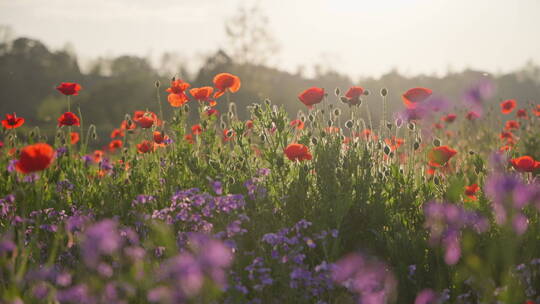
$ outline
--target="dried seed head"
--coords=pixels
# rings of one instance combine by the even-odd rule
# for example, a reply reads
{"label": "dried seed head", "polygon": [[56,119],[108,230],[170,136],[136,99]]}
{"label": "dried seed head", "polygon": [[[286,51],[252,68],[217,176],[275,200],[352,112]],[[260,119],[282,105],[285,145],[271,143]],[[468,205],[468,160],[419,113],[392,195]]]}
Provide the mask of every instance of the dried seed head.
{"label": "dried seed head", "polygon": [[420,146],[420,143],[419,142],[415,142],[413,145],[414,150],[418,150]]}
{"label": "dried seed head", "polygon": [[335,92],[334,92],[336,96],[339,96],[340,95],[340,91],[339,87],[336,87],[335,90]]}
{"label": "dried seed head", "polygon": [[439,147],[441,144],[441,140],[437,138],[434,138],[433,143],[433,144],[435,147]]}
{"label": "dried seed head", "polygon": [[386,97],[388,93],[388,90],[386,88],[382,88],[380,92],[381,96]]}
{"label": "dried seed head", "polygon": [[345,127],[350,129],[352,128],[354,124],[352,120],[347,120],[345,123]]}
{"label": "dried seed head", "polygon": [[341,115],[341,110],[337,108],[336,108],[333,113],[334,113],[334,114],[336,117]]}

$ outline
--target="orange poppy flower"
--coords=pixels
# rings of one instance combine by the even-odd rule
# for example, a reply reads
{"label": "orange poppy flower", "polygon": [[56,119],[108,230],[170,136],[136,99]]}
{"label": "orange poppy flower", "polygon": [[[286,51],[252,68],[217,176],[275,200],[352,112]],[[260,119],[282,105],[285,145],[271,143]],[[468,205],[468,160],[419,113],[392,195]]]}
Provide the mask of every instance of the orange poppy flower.
{"label": "orange poppy flower", "polygon": [[501,112],[504,114],[508,114],[511,113],[516,106],[516,100],[513,99],[504,101],[500,104],[501,108]]}
{"label": "orange poppy flower", "polygon": [[367,140],[371,139],[376,140],[378,140],[378,136],[373,134],[373,132],[369,129],[364,129],[361,133],[357,135]]}
{"label": "orange poppy flower", "polygon": [[435,129],[443,129],[444,127],[442,124],[438,123],[434,123],[433,126]]}
{"label": "orange poppy flower", "polygon": [[65,113],[61,115],[58,119],[58,125],[59,127],[64,126],[80,126],[80,120],[78,117],[78,116],[71,112],[65,112]]}
{"label": "orange poppy flower", "polygon": [[475,197],[476,192],[480,189],[478,185],[479,184],[473,184],[469,186],[466,186],[465,189],[465,195],[470,199],[474,201],[478,200],[477,199],[476,195]]}
{"label": "orange poppy flower", "polygon": [[112,140],[109,144],[108,149],[113,152],[122,147],[123,145],[123,141],[121,140]]}
{"label": "orange poppy flower", "polygon": [[535,160],[530,156],[522,156],[522,157],[511,159],[510,162],[515,169],[520,172],[532,172],[536,170],[540,169],[540,162]]}
{"label": "orange poppy flower", "polygon": [[167,91],[169,93],[168,97],[168,101],[172,107],[178,107],[182,106],[189,101],[189,97],[185,94],[185,90],[189,88],[190,84],[183,81],[183,80],[179,79],[171,81],[171,87],[166,89],[166,93]]}
{"label": "orange poppy flower", "polygon": [[204,87],[198,88],[193,88],[190,90],[190,94],[194,97],[193,98],[199,101],[205,102],[209,102],[210,106],[214,106],[218,103],[216,101],[211,99],[214,88],[207,86]]}
{"label": "orange poppy flower", "polygon": [[223,140],[226,142],[232,139],[235,135],[235,134],[234,130],[230,129],[224,129],[223,132]]}
{"label": "orange poppy flower", "polygon": [[75,132],[71,132],[70,135],[70,141],[72,145],[73,145],[79,142],[80,138],[80,137],[79,133]]}
{"label": "orange poppy flower", "polygon": [[241,85],[240,78],[236,76],[229,73],[220,73],[215,76],[213,80],[214,85],[217,90],[218,91],[214,94],[214,98],[218,98],[224,94],[227,90],[232,93],[237,92],[240,88]]}
{"label": "orange poppy flower", "polygon": [[194,135],[200,135],[202,132],[202,128],[200,124],[196,124],[191,127],[192,133]]}
{"label": "orange poppy flower", "polygon": [[154,124],[156,125],[160,125],[161,123],[158,119],[156,114],[150,111],[135,111],[134,113],[133,120],[139,127],[144,128],[149,128],[153,126]]}
{"label": "orange poppy flower", "polygon": [[98,163],[102,161],[104,154],[105,153],[101,150],[95,150],[92,155],[93,161],[96,163]]}
{"label": "orange poppy flower", "polygon": [[431,90],[427,88],[417,87],[419,88],[414,88],[410,89],[403,94],[402,97],[404,103],[407,108],[411,109],[416,108],[417,104],[422,102],[429,98],[432,94],[432,90]]}
{"label": "orange poppy flower", "polygon": [[6,114],[4,120],[2,120],[2,126],[6,129],[14,129],[19,127],[23,125],[25,121],[25,119],[21,117],[17,117],[16,113],[12,113],[14,114]]}
{"label": "orange poppy flower", "polygon": [[360,96],[362,96],[364,92],[364,88],[357,86],[351,86],[345,94],[345,96],[348,100],[351,105],[357,105],[360,101]]}
{"label": "orange poppy flower", "polygon": [[330,134],[335,133],[340,133],[341,129],[337,127],[333,126],[324,128],[324,129],[325,132]]}
{"label": "orange poppy flower", "polygon": [[[508,151],[512,149],[512,146],[510,145],[505,145],[501,147],[500,146],[499,151]],[[512,142],[511,144],[513,144]]]}
{"label": "orange poppy flower", "polygon": [[396,138],[395,136],[392,136],[392,138],[387,138],[385,139],[385,143],[390,147],[391,151],[394,151],[398,149],[404,142],[404,140],[400,138]]}
{"label": "orange poppy flower", "polygon": [[510,143],[510,142],[513,143],[514,141],[514,134],[510,132],[501,132],[500,134],[500,138],[501,140],[505,140]]}
{"label": "orange poppy flower", "polygon": [[298,130],[303,130],[305,125],[304,122],[301,121],[303,120],[297,119],[292,121],[291,120],[290,125],[291,127],[295,127],[297,131]]}
{"label": "orange poppy flower", "polygon": [[436,168],[446,166],[446,165],[451,158],[458,152],[447,146],[440,146],[432,149],[428,154],[429,165]]}
{"label": "orange poppy flower", "polygon": [[325,95],[325,92],[323,88],[313,87],[304,91],[298,95],[299,100],[310,109],[316,104],[320,103],[323,99]]}
{"label": "orange poppy flower", "polygon": [[506,122],[505,126],[505,130],[514,130],[519,129],[520,125],[519,122],[512,120],[510,120]]}
{"label": "orange poppy flower", "polygon": [[20,153],[19,158],[16,164],[16,169],[23,174],[27,174],[33,172],[40,171],[44,170],[50,166],[54,158],[55,151],[51,146],[45,143],[38,143],[36,144],[30,145],[23,148]]}
{"label": "orange poppy flower", "polygon": [[473,111],[469,111],[466,116],[466,118],[470,121],[478,119],[480,116],[479,114]]}
{"label": "orange poppy flower", "polygon": [[519,109],[518,111],[517,109],[516,115],[518,118],[527,119],[529,118],[528,115],[527,111],[524,109]]}
{"label": "orange poppy flower", "polygon": [[294,161],[299,160],[297,161],[311,160],[312,156],[310,152],[308,147],[302,144],[295,143],[291,143],[285,148],[284,152],[285,154],[289,160]]}
{"label": "orange poppy flower", "polygon": [[540,105],[537,105],[535,109],[533,111],[535,115],[535,116],[540,117]]}
{"label": "orange poppy flower", "polygon": [[75,83],[67,82],[62,82],[61,84],[56,87],[56,89],[60,92],[65,95],[78,95],[78,93],[82,88],[79,84]]}
{"label": "orange poppy flower", "polygon": [[137,125],[132,121],[128,122],[127,120],[123,120],[120,127],[121,130],[132,130],[136,129]]}
{"label": "orange poppy flower", "polygon": [[247,120],[245,123],[245,127],[248,129],[252,129],[254,127],[254,123],[253,120]]}
{"label": "orange poppy flower", "polygon": [[154,131],[153,134],[153,138],[155,143],[160,145],[164,145],[169,138],[169,137],[162,132],[156,131]]}
{"label": "orange poppy flower", "polygon": [[115,139],[113,138],[120,137],[124,137],[125,135],[124,130],[122,129],[114,129],[111,133],[110,138]]}
{"label": "orange poppy flower", "polygon": [[447,115],[442,117],[441,120],[447,123],[451,123],[454,122],[457,116],[456,114],[449,114]]}
{"label": "orange poppy flower", "polygon": [[155,150],[155,144],[152,142],[147,140],[143,140],[141,143],[137,144],[137,150],[139,151],[137,152],[142,154],[151,152]]}

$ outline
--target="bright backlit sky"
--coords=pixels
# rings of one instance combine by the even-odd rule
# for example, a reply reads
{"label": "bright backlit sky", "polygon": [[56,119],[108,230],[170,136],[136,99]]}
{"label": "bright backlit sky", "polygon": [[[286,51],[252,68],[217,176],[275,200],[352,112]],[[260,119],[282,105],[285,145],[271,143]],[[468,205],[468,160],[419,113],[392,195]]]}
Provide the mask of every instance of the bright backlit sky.
{"label": "bright backlit sky", "polygon": [[[458,71],[467,67],[493,72],[511,71],[522,66],[529,58],[540,64],[540,0],[300,0],[260,0],[261,7],[270,20],[270,29],[280,46],[280,52],[273,61],[278,67],[292,71],[299,65],[311,66],[315,63],[324,63],[352,76],[376,76],[384,73],[395,67],[405,74],[430,73],[444,73],[448,67]],[[83,60],[103,55],[132,54],[146,56],[157,56],[165,51],[176,51],[186,58],[194,58],[198,55],[210,53],[225,43],[223,22],[234,13],[240,3],[252,3],[256,0],[0,0],[0,24],[10,25],[16,34],[40,39],[53,48],[61,48],[69,41]]]}

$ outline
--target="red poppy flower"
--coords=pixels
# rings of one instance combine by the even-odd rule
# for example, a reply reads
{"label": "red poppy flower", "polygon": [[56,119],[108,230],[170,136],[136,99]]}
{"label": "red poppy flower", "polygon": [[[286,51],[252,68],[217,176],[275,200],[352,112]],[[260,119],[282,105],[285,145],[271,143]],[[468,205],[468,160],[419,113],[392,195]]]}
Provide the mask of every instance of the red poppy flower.
{"label": "red poppy flower", "polygon": [[427,88],[417,87],[419,88],[414,88],[410,89],[403,94],[402,97],[404,103],[407,108],[411,109],[416,108],[417,104],[422,102],[429,98],[432,94],[432,90],[431,90]]}
{"label": "red poppy flower", "polygon": [[92,155],[93,161],[96,163],[98,163],[102,161],[104,154],[105,153],[101,150],[95,150]]}
{"label": "red poppy flower", "polygon": [[535,116],[540,117],[540,105],[537,105],[535,109],[533,111],[535,115]]}
{"label": "red poppy flower", "polygon": [[501,108],[501,112],[504,114],[508,114],[511,113],[516,106],[516,100],[513,99],[504,101],[500,104]]}
{"label": "red poppy flower", "polygon": [[512,120],[510,120],[506,122],[505,126],[505,130],[514,130],[519,129],[520,125],[519,122]]}
{"label": "red poppy flower", "polygon": [[290,126],[294,127],[298,130],[303,130],[305,125],[304,122],[301,121],[303,120],[297,119],[295,120],[294,120],[290,122]]}
{"label": "red poppy flower", "polygon": [[66,82],[62,82],[61,84],[56,87],[56,89],[60,92],[65,95],[78,95],[78,93],[82,88],[79,84],[75,83]]}
{"label": "red poppy flower", "polygon": [[23,174],[27,174],[32,172],[41,171],[49,167],[53,161],[55,152],[53,148],[49,145],[45,143],[36,143],[38,144],[30,145],[25,147],[21,150],[19,158],[16,164],[16,169]]}
{"label": "red poppy flower", "polygon": [[184,140],[185,140],[190,144],[194,144],[194,142],[195,142],[192,134],[188,134],[184,136]]}
{"label": "red poppy flower", "polygon": [[192,133],[194,135],[198,135],[202,133],[202,128],[200,124],[196,124],[191,127]]}
{"label": "red poppy flower", "polygon": [[432,149],[428,154],[429,165],[432,167],[441,167],[445,166],[448,162],[457,152],[457,151],[447,146],[440,146]]}
{"label": "red poppy flower", "polygon": [[478,113],[477,113],[473,111],[469,111],[466,116],[466,118],[470,121],[475,120],[481,117],[480,116]]}
{"label": "red poppy flower", "polygon": [[189,99],[187,95],[186,95],[184,91],[190,87],[190,84],[183,81],[183,80],[177,79],[179,80],[175,80],[171,81],[171,87],[166,89],[166,93],[167,91],[169,93],[168,97],[168,101],[172,107],[179,107],[183,105],[189,101]]}
{"label": "red poppy flower", "polygon": [[374,134],[373,133],[370,129],[365,129],[358,135],[361,137],[367,140],[369,139],[378,140],[378,136]]}
{"label": "red poppy flower", "polygon": [[123,145],[123,141],[121,140],[112,140],[109,144],[108,149],[113,152],[118,149],[122,147]]}
{"label": "red poppy flower", "polygon": [[23,125],[25,121],[25,119],[21,117],[17,117],[16,113],[12,113],[14,114],[6,114],[4,120],[2,120],[2,126],[6,129],[14,129],[19,127]]}
{"label": "red poppy flower", "polygon": [[160,145],[164,145],[169,138],[169,137],[162,132],[156,131],[154,131],[153,134],[153,138],[155,143]]}
{"label": "red poppy flower", "polygon": [[205,102],[209,102],[210,106],[214,106],[218,103],[215,100],[211,99],[214,88],[207,86],[204,87],[198,88],[194,88],[190,90],[190,94],[194,97],[193,98],[199,101]]}
{"label": "red poppy flower", "polygon": [[433,123],[433,127],[436,129],[443,129],[444,127],[443,125],[439,123],[435,123],[434,125]]}
{"label": "red poppy flower", "polygon": [[441,120],[447,123],[451,123],[454,122],[457,116],[456,114],[449,114],[441,118]]}
{"label": "red poppy flower", "polygon": [[475,195],[478,190],[479,190],[479,186],[477,184],[473,184],[469,186],[466,186],[465,189],[465,194],[469,199],[473,200],[477,200],[477,198]]}
{"label": "red poppy flower", "polygon": [[133,120],[139,127],[144,128],[149,128],[153,126],[154,124],[159,125],[161,124],[156,114],[150,111],[135,111],[134,113]]}
{"label": "red poppy flower", "polygon": [[245,123],[245,127],[248,129],[252,129],[254,126],[254,122],[251,120],[247,120]]}
{"label": "red poppy flower", "polygon": [[73,145],[79,142],[80,138],[80,137],[79,133],[75,132],[71,132],[70,135],[70,141],[72,145]]}
{"label": "red poppy flower", "polygon": [[114,139],[115,138],[120,137],[124,137],[125,135],[125,133],[123,129],[114,129],[111,133],[110,138]]}
{"label": "red poppy flower", "polygon": [[345,96],[348,100],[351,105],[357,105],[360,101],[360,96],[362,96],[364,92],[364,90],[362,87],[356,86],[351,86],[345,94]]}
{"label": "red poppy flower", "polygon": [[514,143],[514,134],[510,132],[501,132],[500,135],[500,139],[503,140],[507,140],[505,141]]}
{"label": "red poppy flower", "polygon": [[232,139],[235,135],[235,134],[234,130],[230,129],[224,129],[223,132],[223,140],[226,142]]}
{"label": "red poppy flower", "polygon": [[78,117],[78,116],[71,112],[65,112],[65,113],[61,115],[58,119],[58,126],[80,126],[80,120]]}
{"label": "red poppy flower", "polygon": [[395,136],[392,136],[392,138],[387,138],[385,139],[385,143],[390,147],[391,151],[394,151],[398,149],[404,142],[404,140],[400,138],[396,138]]}
{"label": "red poppy flower", "polygon": [[155,144],[152,142],[147,140],[143,140],[141,143],[137,144],[137,150],[139,151],[137,152],[142,154],[151,152],[155,150]]}
{"label": "red poppy flower", "polygon": [[132,121],[128,122],[127,120],[123,120],[120,127],[121,130],[132,130],[136,129],[137,125]]}
{"label": "red poppy flower", "polygon": [[312,156],[310,152],[308,147],[302,144],[295,143],[291,143],[293,144],[289,144],[285,149],[284,152],[288,159],[292,161],[299,160],[297,161],[311,160]]}
{"label": "red poppy flower", "polygon": [[214,85],[217,90],[218,91],[214,94],[214,98],[218,98],[224,94],[228,90],[232,93],[237,92],[240,88],[241,85],[240,78],[236,76],[229,73],[220,73],[215,76],[213,80]]}
{"label": "red poppy flower", "polygon": [[528,115],[527,111],[524,109],[519,109],[518,111],[517,109],[516,115],[518,118],[527,119],[529,118]]}
{"label": "red poppy flower", "polygon": [[0,148],[1,150],[4,146],[4,142],[2,141],[0,141]]}
{"label": "red poppy flower", "polygon": [[323,88],[312,87],[304,91],[298,95],[299,100],[309,108],[311,109],[314,105],[320,103],[323,99],[325,95],[325,92]]}
{"label": "red poppy flower", "polygon": [[219,111],[215,109],[211,108],[208,109],[204,112],[206,116],[210,117],[215,116],[219,116]]}
{"label": "red poppy flower", "polygon": [[501,147],[500,146],[499,151],[508,151],[512,149],[512,146],[510,145],[505,145]]}
{"label": "red poppy flower", "polygon": [[514,168],[518,171],[523,172],[532,172],[538,169],[540,169],[540,163],[539,161],[535,161],[531,156],[522,156],[522,157],[511,159],[510,162]]}

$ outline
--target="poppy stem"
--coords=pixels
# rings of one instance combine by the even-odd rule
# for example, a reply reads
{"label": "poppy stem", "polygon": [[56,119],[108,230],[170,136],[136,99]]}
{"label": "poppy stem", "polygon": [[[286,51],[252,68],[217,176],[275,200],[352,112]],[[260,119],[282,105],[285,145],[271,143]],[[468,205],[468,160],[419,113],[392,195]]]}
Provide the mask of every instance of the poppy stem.
{"label": "poppy stem", "polygon": [[[156,86],[156,93],[159,109],[159,113],[162,120],[164,122],[163,111],[162,110],[162,105],[160,96],[159,91],[159,87]],[[164,129],[164,123],[163,124],[162,129]]]}
{"label": "poppy stem", "polygon": [[70,103],[70,95],[66,95],[67,97],[68,111],[69,112],[71,112],[70,106],[71,108]]}

